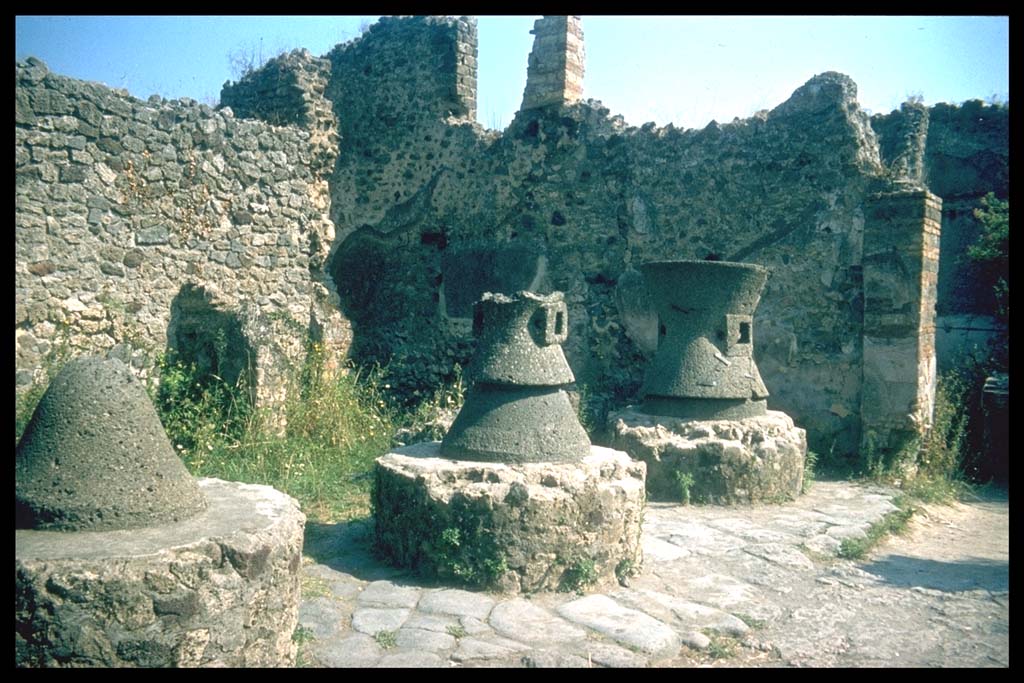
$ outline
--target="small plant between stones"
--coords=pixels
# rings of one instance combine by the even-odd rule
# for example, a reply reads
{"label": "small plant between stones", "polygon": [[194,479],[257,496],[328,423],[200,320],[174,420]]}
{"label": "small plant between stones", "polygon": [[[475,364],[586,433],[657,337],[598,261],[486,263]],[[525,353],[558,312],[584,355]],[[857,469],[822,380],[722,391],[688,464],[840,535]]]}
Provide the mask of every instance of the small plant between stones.
{"label": "small plant between stones", "polygon": [[766,621],[762,620],[743,613],[734,613],[735,616],[746,624],[751,630],[758,630],[764,628]]}
{"label": "small plant between stones", "polygon": [[303,599],[319,597],[327,597],[331,595],[330,587],[328,582],[320,577],[303,575],[302,579],[301,590]]}
{"label": "small plant between stones", "polygon": [[382,630],[375,633],[374,639],[381,648],[385,650],[391,649],[397,646],[396,638],[396,634],[394,631]]}
{"label": "small plant between stones", "polygon": [[312,630],[302,625],[298,625],[292,635],[292,641],[300,646],[316,639]]}
{"label": "small plant between stones", "polygon": [[811,489],[815,480],[815,467],[819,459],[818,453],[808,450],[805,457],[802,485],[801,486],[801,493],[806,495]]}
{"label": "small plant between stones", "polygon": [[578,558],[571,562],[563,574],[560,585],[559,590],[563,592],[574,592],[581,593],[588,587],[596,583],[598,578],[598,574],[594,560],[590,558]]}
{"label": "small plant between stones", "polygon": [[298,625],[292,635],[292,641],[297,645],[295,668],[306,668],[316,665],[311,660],[305,647],[316,639],[312,630],[302,625]]}
{"label": "small plant between stones", "polygon": [[735,641],[729,638],[721,636],[709,634],[705,634],[711,639],[706,651],[708,655],[714,660],[732,658],[735,654]]}
{"label": "small plant between stones", "polygon": [[680,501],[684,505],[689,505],[691,501],[691,491],[695,481],[692,473],[677,470],[673,473],[678,496]]}
{"label": "small plant between stones", "polygon": [[909,505],[904,497],[899,497],[893,501],[900,509],[889,513],[870,527],[863,538],[847,538],[842,541],[838,554],[843,559],[857,560],[862,558],[886,536],[903,532],[914,513],[914,508]]}
{"label": "small plant between stones", "polygon": [[461,625],[448,625],[446,628],[446,633],[457,639],[461,639],[467,635],[466,629]]}

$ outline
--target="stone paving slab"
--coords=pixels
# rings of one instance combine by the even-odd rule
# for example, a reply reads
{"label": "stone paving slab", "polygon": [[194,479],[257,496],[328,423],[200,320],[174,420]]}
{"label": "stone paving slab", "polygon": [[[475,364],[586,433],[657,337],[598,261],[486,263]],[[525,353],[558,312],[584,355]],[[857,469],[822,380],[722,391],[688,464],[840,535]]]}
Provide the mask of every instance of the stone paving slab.
{"label": "stone paving slab", "polygon": [[586,631],[549,612],[525,599],[515,599],[498,604],[491,613],[490,623],[497,633],[507,638],[541,645],[579,640],[586,637]]}
{"label": "stone paving slab", "polygon": [[602,595],[590,595],[563,605],[558,610],[560,615],[571,622],[585,626],[631,649],[645,653],[656,659],[673,656],[678,652],[681,643],[678,635],[670,626],[640,611],[624,607],[610,597]]}
{"label": "stone paving slab", "polygon": [[[644,566],[624,587],[610,586],[598,594],[546,593],[513,596],[418,583],[415,576],[374,564],[366,545],[373,535],[341,527],[338,542],[325,528],[317,531],[317,544],[307,550],[314,562],[303,567],[304,582],[310,589],[301,606],[299,620],[309,641],[302,644],[303,662],[314,667],[634,667],[690,666],[711,661],[712,644],[724,638],[766,665],[840,665],[848,652],[857,651],[861,665],[890,666],[907,660],[907,637],[892,645],[891,623],[903,613],[915,614],[938,629],[953,627],[960,615],[984,612],[973,601],[984,599],[994,609],[1008,609],[1008,592],[971,596],[973,586],[962,580],[953,594],[916,585],[895,595],[880,575],[836,557],[841,541],[891,513],[896,491],[850,483],[817,482],[809,495],[787,504],[725,507],[650,504],[645,512]],[[880,623],[851,634],[849,621],[866,613]],[[1007,655],[996,652],[982,662],[1001,662]]]}

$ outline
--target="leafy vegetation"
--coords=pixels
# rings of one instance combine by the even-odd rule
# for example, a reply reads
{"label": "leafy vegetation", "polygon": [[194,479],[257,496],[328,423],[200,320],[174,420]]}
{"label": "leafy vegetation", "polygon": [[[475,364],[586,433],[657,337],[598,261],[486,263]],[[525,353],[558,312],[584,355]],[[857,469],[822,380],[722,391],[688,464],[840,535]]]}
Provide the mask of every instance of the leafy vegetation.
{"label": "leafy vegetation", "polygon": [[981,232],[977,242],[967,248],[967,256],[973,261],[983,267],[987,275],[992,278],[998,316],[1005,322],[1009,319],[1009,259],[1008,248],[1009,226],[1009,200],[999,200],[991,191],[981,201],[981,207],[974,210],[974,217],[981,223]]}
{"label": "leafy vegetation", "polygon": [[466,629],[461,625],[448,625],[446,628],[446,633],[457,639],[464,638],[467,634]]}
{"label": "leafy vegetation", "polygon": [[674,480],[679,500],[684,505],[688,505],[691,501],[691,490],[695,482],[693,473],[677,470],[673,472]]}
{"label": "leafy vegetation", "polygon": [[374,639],[381,648],[385,650],[391,649],[397,646],[395,631],[381,630],[374,635]]}
{"label": "leafy vegetation", "polygon": [[893,501],[899,509],[888,514],[870,527],[863,538],[843,538],[838,555],[841,557],[854,560],[863,558],[867,552],[888,535],[902,533],[914,513],[914,509],[905,498],[901,497]]}
{"label": "leafy vegetation", "polygon": [[627,586],[628,580],[630,576],[634,576],[639,571],[636,565],[632,560],[626,559],[622,559],[617,564],[614,571],[618,583],[623,586]]}
{"label": "leafy vegetation", "polygon": [[559,589],[564,592],[582,592],[588,587],[596,583],[598,575],[594,559],[584,557],[573,560],[562,575]]}
{"label": "leafy vegetation", "polygon": [[816,468],[819,458],[818,454],[814,451],[808,450],[805,457],[802,485],[801,486],[801,492],[805,494],[811,490],[816,476]]}
{"label": "leafy vegetation", "polygon": [[727,637],[714,634],[707,634],[710,640],[707,650],[709,657],[714,660],[732,658],[736,653],[735,640]]}
{"label": "leafy vegetation", "polygon": [[436,564],[437,572],[442,578],[454,578],[467,585],[484,588],[492,586],[508,569],[505,558],[489,532],[482,524],[479,518],[469,512],[469,508],[465,507],[455,511],[456,526],[445,527],[436,537],[428,553]]}

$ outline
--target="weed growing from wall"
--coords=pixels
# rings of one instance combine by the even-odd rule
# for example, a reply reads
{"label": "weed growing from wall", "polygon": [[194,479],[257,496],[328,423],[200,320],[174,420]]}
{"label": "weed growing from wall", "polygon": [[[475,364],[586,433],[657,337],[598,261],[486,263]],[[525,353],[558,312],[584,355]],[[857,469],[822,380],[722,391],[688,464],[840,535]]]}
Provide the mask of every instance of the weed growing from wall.
{"label": "weed growing from wall", "polygon": [[801,493],[805,494],[809,492],[813,486],[815,479],[816,473],[815,469],[819,459],[818,455],[813,451],[808,450],[805,457],[802,485],[801,486]]}
{"label": "weed growing from wall", "polygon": [[390,564],[413,568],[429,578],[438,578],[477,588],[493,588],[508,570],[506,559],[495,538],[495,531],[487,525],[490,515],[485,502],[469,500],[464,496],[455,496],[447,507],[431,509],[422,500],[415,500],[413,496],[424,496],[423,490],[408,482],[392,481],[388,488],[377,484],[372,492],[373,514],[388,523],[375,525],[375,548],[378,555]]}
{"label": "weed growing from wall", "polygon": [[569,563],[561,578],[559,590],[563,592],[573,592],[582,593],[586,588],[595,584],[599,578],[594,559],[587,557],[579,557]]}

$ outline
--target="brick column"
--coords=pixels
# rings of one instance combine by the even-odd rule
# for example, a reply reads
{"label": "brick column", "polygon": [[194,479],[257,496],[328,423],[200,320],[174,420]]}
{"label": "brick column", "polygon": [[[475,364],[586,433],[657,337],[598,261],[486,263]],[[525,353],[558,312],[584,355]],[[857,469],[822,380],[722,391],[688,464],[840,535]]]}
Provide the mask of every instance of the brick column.
{"label": "brick column", "polygon": [[460,115],[470,120],[475,120],[477,111],[477,97],[478,43],[477,22],[475,17],[460,17],[457,22],[455,47],[456,55],[454,93],[456,100],[460,105],[460,109],[452,113]]}
{"label": "brick column", "polygon": [[936,382],[935,321],[941,216],[941,199],[924,190],[916,189],[869,196],[864,231],[863,264],[864,296],[862,420],[862,453],[874,448],[876,452],[893,453],[931,423]]}
{"label": "brick column", "polygon": [[521,111],[555,105],[571,104],[581,99],[583,90],[584,54],[582,27],[578,16],[546,16],[537,20],[531,33],[536,36],[529,59],[527,80]]}

